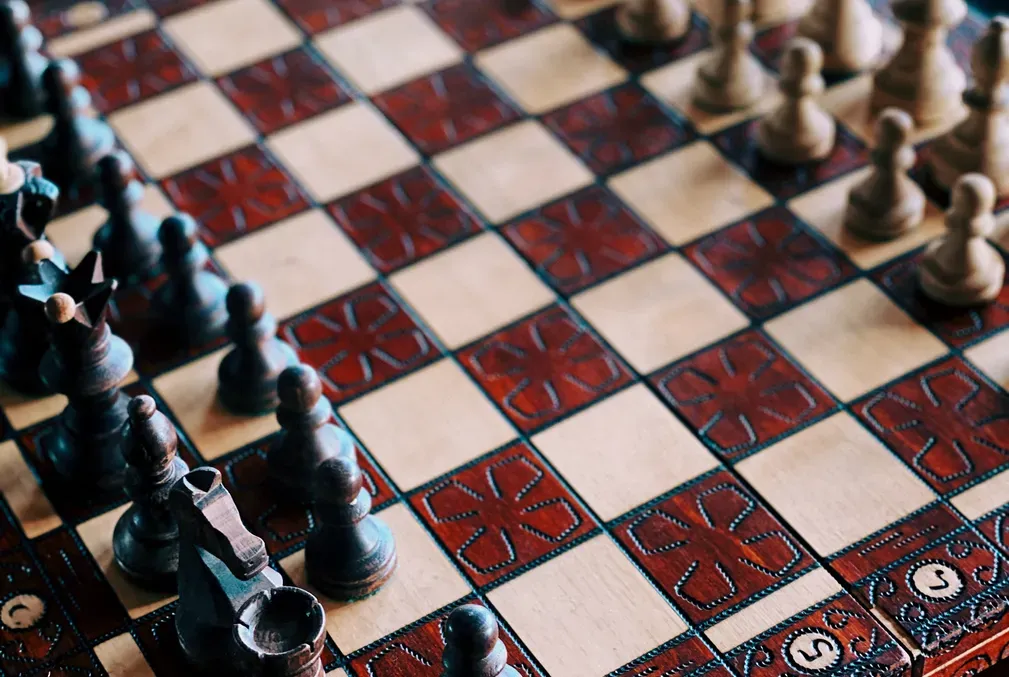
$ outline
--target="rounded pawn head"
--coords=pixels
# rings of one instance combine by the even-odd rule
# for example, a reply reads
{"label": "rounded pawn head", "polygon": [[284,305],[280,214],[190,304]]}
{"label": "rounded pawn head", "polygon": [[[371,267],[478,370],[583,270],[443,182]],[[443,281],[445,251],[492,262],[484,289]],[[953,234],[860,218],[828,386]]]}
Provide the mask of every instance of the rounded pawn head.
{"label": "rounded pawn head", "polygon": [[158,238],[162,246],[165,256],[176,259],[180,258],[190,251],[197,243],[199,239],[198,227],[193,217],[186,213],[178,213],[166,217],[162,222],[158,231]]}
{"label": "rounded pawn head", "polygon": [[317,467],[313,487],[316,500],[322,500],[327,503],[344,504],[349,504],[358,498],[363,486],[363,476],[355,458],[341,455],[328,458]]}
{"label": "rounded pawn head", "polygon": [[1001,16],[995,16],[989,23],[986,31],[974,45],[971,56],[972,73],[977,86],[983,90],[987,90],[999,85],[1009,77],[1009,17]]}
{"label": "rounded pawn head", "polygon": [[53,100],[69,97],[75,87],[80,86],[81,76],[79,68],[75,62],[69,59],[59,59],[51,61],[44,71],[42,77],[42,85],[47,97]]}
{"label": "rounded pawn head", "polygon": [[146,421],[152,418],[157,411],[156,403],[153,398],[148,395],[140,395],[133,398],[129,401],[127,409],[130,422],[135,425],[141,425]]}
{"label": "rounded pawn head", "polygon": [[948,214],[948,222],[954,227],[961,225],[969,230],[968,235],[972,237],[987,237],[994,228],[994,219],[990,218],[996,202],[996,194],[993,182],[985,174],[969,173],[960,177],[952,189],[951,204]]}
{"label": "rounded pawn head", "polygon": [[45,304],[45,313],[49,321],[55,324],[64,324],[71,321],[75,317],[77,305],[76,302],[69,294],[58,292],[48,298]]}
{"label": "rounded pawn head", "polygon": [[306,413],[312,410],[322,395],[322,383],[315,369],[305,364],[298,364],[287,368],[279,375],[277,384],[280,407],[286,410],[299,413]]}
{"label": "rounded pawn head", "polygon": [[122,191],[134,177],[134,163],[128,154],[121,150],[117,150],[102,157],[98,163],[99,181],[103,192],[116,191]]}
{"label": "rounded pawn head", "polygon": [[42,260],[53,259],[55,255],[55,249],[49,241],[40,239],[32,242],[27,245],[22,249],[21,254],[22,261],[27,264],[36,264],[41,262]]}
{"label": "rounded pawn head", "polygon": [[232,285],[229,289],[226,296],[226,306],[229,317],[247,326],[251,326],[265,314],[265,299],[262,289],[258,284],[251,282],[241,282]]}
{"label": "rounded pawn head", "polygon": [[780,70],[780,79],[783,89],[794,89],[802,93],[815,94],[823,86],[820,72],[823,66],[823,52],[820,46],[814,41],[804,37],[797,37],[790,40],[781,57]]}
{"label": "rounded pawn head", "polygon": [[469,604],[459,607],[451,612],[445,627],[446,645],[451,647],[462,657],[471,657],[478,660],[491,654],[499,638],[499,629],[498,624],[492,612],[483,606]]}
{"label": "rounded pawn head", "polygon": [[896,108],[886,108],[879,116],[875,125],[875,134],[876,148],[880,150],[897,150],[908,144],[909,138],[914,126],[913,119],[907,112]]}

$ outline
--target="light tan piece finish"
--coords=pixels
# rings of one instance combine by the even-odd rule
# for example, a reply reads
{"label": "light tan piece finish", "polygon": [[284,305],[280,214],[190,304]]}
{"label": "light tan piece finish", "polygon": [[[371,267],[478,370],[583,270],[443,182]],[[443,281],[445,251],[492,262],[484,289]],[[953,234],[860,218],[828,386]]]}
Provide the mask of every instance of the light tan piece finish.
{"label": "light tan piece finish", "polygon": [[835,142],[836,125],[832,117],[814,100],[815,96],[823,92],[825,85],[820,72],[823,62],[822,49],[814,42],[806,38],[795,38],[790,42],[782,56],[780,86],[786,100],[762,119],[758,128],[756,141],[761,152],[770,160],[785,164],[799,164],[823,159],[830,154]]}
{"label": "light tan piece finish", "polygon": [[992,19],[985,34],[975,44],[972,51],[973,86],[963,94],[963,101],[969,112],[967,118],[933,143],[929,157],[929,166],[932,178],[941,186],[949,189],[961,175],[972,172],[982,173],[992,181],[999,197],[1009,195],[1009,17],[1001,16]]}
{"label": "light tan piece finish", "polygon": [[904,40],[892,60],[875,74],[869,109],[874,113],[889,107],[897,107],[908,112],[918,126],[934,126],[954,118],[960,112],[960,97],[965,85],[965,76],[946,44],[948,32],[966,17],[967,9],[963,0],[895,0],[892,4],[893,13],[904,29]]}
{"label": "light tan piece finish", "polygon": [[717,28],[713,32],[714,50],[708,60],[701,64],[697,71],[693,100],[698,107],[714,112],[729,112],[750,107],[758,101],[766,90],[768,81],[762,67],[749,50],[754,36],[754,29],[751,22],[752,8],[750,0],[724,0],[723,12]]}
{"label": "light tan piece finish", "polygon": [[866,179],[851,190],[844,219],[845,229],[870,241],[887,241],[897,238],[920,224],[924,216],[926,201],[923,190],[905,173],[914,165],[915,153],[909,142],[909,135],[913,127],[913,121],[909,114],[899,109],[886,109],[876,123],[876,146],[871,154],[872,171]]}
{"label": "light tan piece finish", "polygon": [[995,203],[995,191],[992,182],[982,174],[966,174],[958,180],[953,189],[950,208],[946,214],[947,235],[929,246],[924,255],[919,270],[919,280],[923,293],[942,304],[958,307],[978,305],[992,301],[1000,291],[1004,280],[1005,267],[1000,255],[986,239],[994,231],[995,221],[992,213]]}
{"label": "light tan piece finish", "polygon": [[882,53],[883,41],[882,24],[866,0],[817,0],[798,25],[797,34],[815,41],[824,52],[824,71],[848,73],[857,72],[873,67]]}
{"label": "light tan piece finish", "polygon": [[801,16],[809,6],[807,0],[754,0],[753,20],[755,24],[765,25],[771,25],[784,22]]}
{"label": "light tan piece finish", "polygon": [[676,40],[684,36],[690,28],[690,5],[684,0],[624,0],[623,4],[616,11],[616,22],[621,35],[627,40],[634,43],[659,44]]}

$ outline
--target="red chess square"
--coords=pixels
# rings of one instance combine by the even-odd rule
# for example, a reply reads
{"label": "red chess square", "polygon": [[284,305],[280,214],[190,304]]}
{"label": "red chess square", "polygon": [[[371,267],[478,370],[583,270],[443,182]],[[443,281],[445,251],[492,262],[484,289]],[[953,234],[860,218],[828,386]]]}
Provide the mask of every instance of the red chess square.
{"label": "red chess square", "polygon": [[501,232],[553,287],[567,296],[667,251],[669,246],[622,204],[618,198],[605,188],[594,186],[540,209],[502,228]]}
{"label": "red chess square", "polygon": [[716,657],[704,642],[695,635],[688,635],[686,639],[678,638],[667,643],[611,673],[607,677],[622,675],[629,677],[678,677],[687,673],[692,677],[733,677],[720,659]]}
{"label": "red chess square", "polygon": [[561,308],[554,306],[482,340],[458,354],[460,362],[513,422],[527,432],[539,428],[565,414],[583,407],[630,382],[631,376],[619,357],[598,341],[583,323]]}
{"label": "red chess square", "polygon": [[663,501],[634,514],[616,527],[617,538],[691,621],[698,624],[714,623],[732,613],[755,594],[765,594],[791,580],[816,563],[784,525],[726,471],[722,469],[684,488]]}
{"label": "red chess square", "polygon": [[312,116],[350,101],[350,97],[315,56],[302,48],[272,58],[245,68],[217,80],[219,87],[261,134],[268,135],[284,127],[304,120]]}
{"label": "red chess square", "polygon": [[[271,556],[279,559],[302,544],[316,525],[315,511],[311,507],[297,504],[277,496],[271,483],[266,458],[270,445],[276,442],[279,436],[273,436],[268,440],[218,461],[214,465],[222,474],[223,483],[232,495],[246,526],[263,539]],[[358,450],[357,458],[364,480],[364,486],[372,497],[373,510],[395,498],[393,491],[368,457]]]}
{"label": "red chess square", "polygon": [[376,388],[393,378],[402,376],[438,358],[440,352],[423,328],[416,324],[399,300],[378,282],[349,293],[284,323],[278,334],[298,351],[301,360],[317,369],[322,382],[325,396],[335,403],[343,403],[351,398]]}
{"label": "red chess square", "polygon": [[476,218],[426,167],[417,167],[330,204],[328,211],[348,236],[352,239],[372,265],[382,273],[389,274],[481,230]]}
{"label": "red chess square", "polygon": [[752,677],[781,677],[785,675],[869,675],[895,677],[908,677],[912,674],[910,657],[872,614],[844,592],[797,615],[729,652],[725,658],[739,673]]}
{"label": "red chess square", "polygon": [[237,238],[254,230],[291,216],[307,208],[308,202],[296,183],[259,146],[250,146],[163,180],[161,185],[167,195],[179,210],[190,213],[200,226],[202,239],[211,247]]}
{"label": "red chess square", "polygon": [[[393,635],[353,659],[350,664],[356,674],[371,677],[439,677],[443,674],[441,660],[445,645],[444,625],[449,614],[446,609],[436,617],[411,627],[404,632]],[[502,628],[499,635],[507,650],[508,662],[522,677],[542,677],[540,673],[524,651],[520,648],[507,630]],[[480,603],[474,600],[468,603]]]}
{"label": "red chess square", "polygon": [[835,409],[836,405],[830,396],[792,362],[770,341],[757,331],[751,331],[722,342],[655,374],[651,380],[659,392],[708,446],[722,458],[734,462],[817,420]]}
{"label": "red chess square", "polygon": [[594,523],[555,475],[539,461],[526,444],[518,443],[413,493],[409,501],[477,587],[495,583],[594,530]]}
{"label": "red chess square", "polygon": [[157,30],[150,30],[98,48],[77,57],[85,85],[93,96],[93,103],[97,110],[106,115],[120,108],[168,91],[182,84],[195,81],[197,76],[195,71],[174,48],[170,41]]}
{"label": "red chess square", "polygon": [[0,569],[4,574],[4,593],[2,597],[5,601],[15,599],[26,608],[12,618],[19,619],[25,627],[13,627],[6,622],[0,624],[0,646],[6,647],[0,654],[0,668],[4,674],[17,675],[29,673],[55,661],[77,650],[80,645],[76,635],[57,599],[53,590],[40,570],[38,564],[25,549],[18,548],[0,556]]}
{"label": "red chess square", "polygon": [[518,110],[494,91],[479,72],[469,64],[460,64],[428,76],[423,77],[374,97],[374,103],[425,153],[434,154],[496,129],[520,117]]}
{"label": "red chess square", "polygon": [[334,27],[339,26],[372,13],[397,4],[397,0],[277,0],[277,2],[305,32],[312,35]]}
{"label": "red chess square", "polygon": [[1009,395],[994,388],[961,358],[954,357],[912,374],[864,398],[853,406],[854,413],[891,449],[939,493],[946,494],[970,484],[1004,467],[1009,461]]}
{"label": "red chess square", "polygon": [[840,251],[810,231],[784,207],[774,207],[743,222],[723,229],[702,238],[686,248],[683,253],[742,310],[756,319],[765,319],[788,309],[849,279],[856,273],[856,269]]}
{"label": "red chess square", "polygon": [[500,0],[481,2],[469,0],[427,0],[421,5],[443,30],[451,36],[468,52],[474,52],[528,33],[554,22],[556,18],[541,9],[538,3],[527,0]]}
{"label": "red chess square", "polygon": [[637,85],[630,83],[585,99],[546,115],[542,120],[597,174],[607,174],[642,162],[661,153],[682,145],[696,138],[696,134],[684,123],[668,115],[650,95]]}
{"label": "red chess square", "polygon": [[[73,13],[67,10],[76,4],[73,0],[61,0],[57,2],[49,2],[42,0],[29,0],[28,4],[32,14],[32,22],[48,41],[56,37],[80,29],[74,19]],[[102,21],[108,21],[132,11],[137,8],[138,3],[133,0],[103,0],[100,7],[103,11]],[[181,0],[162,0],[160,1],[177,2]]]}
{"label": "red chess square", "polygon": [[989,337],[1009,324],[1009,278],[998,295],[991,303],[979,307],[967,308],[955,308],[934,302],[922,293],[918,284],[918,267],[922,254],[921,249],[911,256],[889,264],[872,273],[871,277],[879,285],[906,311],[952,347],[963,348]]}
{"label": "red chess square", "polygon": [[[921,653],[916,659],[916,672],[927,674],[957,657],[978,649],[981,645],[1009,628],[1009,569],[1002,553],[968,526],[946,506],[940,504],[924,509],[848,548],[829,564],[851,587],[856,597],[869,607],[879,609],[895,622],[903,632],[913,638]],[[982,650],[986,653],[1002,649],[994,642]]]}
{"label": "red chess square", "polygon": [[779,164],[766,159],[760,152],[754,140],[760,120],[756,119],[741,123],[716,135],[711,140],[727,157],[742,167],[760,185],[780,200],[787,200],[844,174],[866,165],[868,161],[868,151],[864,144],[842,125],[837,125],[835,146],[826,159],[797,166]]}
{"label": "red chess square", "polygon": [[1009,505],[1003,504],[1001,507],[975,523],[976,528],[1005,553],[1009,556]]}

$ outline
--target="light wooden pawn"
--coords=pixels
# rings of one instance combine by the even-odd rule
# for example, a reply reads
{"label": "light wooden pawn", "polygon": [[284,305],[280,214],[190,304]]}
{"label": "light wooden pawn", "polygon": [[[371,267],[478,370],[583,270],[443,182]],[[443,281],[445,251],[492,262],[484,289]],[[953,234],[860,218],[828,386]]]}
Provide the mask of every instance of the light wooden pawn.
{"label": "light wooden pawn", "polygon": [[825,86],[820,70],[822,63],[822,51],[816,43],[806,38],[794,38],[787,47],[782,57],[780,69],[780,88],[785,97],[784,101],[761,120],[757,130],[756,139],[759,150],[770,160],[784,164],[799,164],[823,159],[833,150],[837,128],[832,117],[814,100],[814,96],[822,92]]}
{"label": "light wooden pawn", "polygon": [[0,136],[0,195],[8,195],[17,192],[24,184],[26,180],[25,170],[15,162],[11,162],[8,158],[8,145],[6,140]]}
{"label": "light wooden pawn", "polygon": [[909,142],[909,136],[913,128],[913,122],[909,114],[898,109],[886,109],[876,121],[876,144],[871,154],[872,170],[868,177],[851,190],[844,219],[845,228],[852,233],[867,240],[882,241],[895,239],[919,225],[923,219],[926,201],[923,191],[906,173],[915,162],[915,152]]}
{"label": "light wooden pawn", "polygon": [[750,0],[724,0],[722,15],[717,27],[713,32],[715,48],[710,58],[698,67],[694,89],[694,102],[698,107],[715,112],[728,112],[747,108],[760,99],[767,87],[768,80],[762,67],[748,49],[754,37],[754,29],[750,19],[753,10]]}
{"label": "light wooden pawn", "polygon": [[985,33],[974,45],[972,55],[973,86],[964,92],[963,100],[969,112],[967,118],[935,142],[930,149],[929,166],[932,178],[942,187],[949,189],[962,174],[973,172],[985,174],[993,183],[998,197],[1009,195],[1009,17],[996,17],[991,20]]}
{"label": "light wooden pawn", "polygon": [[816,0],[810,10],[799,22],[797,34],[815,41],[824,52],[824,70],[828,72],[850,73],[865,70],[874,65],[881,55],[883,42],[882,24],[867,0]]}
{"label": "light wooden pawn", "polygon": [[952,193],[951,206],[946,215],[947,235],[930,245],[924,254],[919,270],[919,280],[922,291],[930,298],[940,304],[957,307],[970,307],[990,302],[1001,292],[1004,276],[1004,263],[998,252],[985,238],[994,231],[995,221],[992,211],[995,204],[995,191],[992,182],[984,175],[973,173],[962,176],[955,184]]}
{"label": "light wooden pawn", "polygon": [[893,14],[904,28],[903,42],[892,59],[875,74],[870,99],[870,110],[874,113],[890,107],[896,107],[908,112],[919,127],[937,126],[952,121],[961,111],[960,98],[966,83],[964,74],[946,44],[949,31],[966,17],[967,8],[963,0],[893,0],[892,5]]}
{"label": "light wooden pawn", "polygon": [[617,10],[616,19],[618,30],[627,41],[635,43],[655,44],[673,41],[682,37],[690,30],[690,6],[686,0],[625,0]]}
{"label": "light wooden pawn", "polygon": [[754,6],[753,19],[754,23],[764,24],[779,23],[798,17],[805,9],[807,0],[754,0]]}

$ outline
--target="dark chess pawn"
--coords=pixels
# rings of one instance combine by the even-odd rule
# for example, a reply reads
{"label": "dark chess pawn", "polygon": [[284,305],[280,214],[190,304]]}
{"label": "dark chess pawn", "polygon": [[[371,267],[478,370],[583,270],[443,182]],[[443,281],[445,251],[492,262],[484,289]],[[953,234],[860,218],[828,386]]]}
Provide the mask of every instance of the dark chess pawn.
{"label": "dark chess pawn", "polygon": [[43,96],[41,84],[41,77],[48,61],[40,52],[43,41],[42,33],[32,24],[29,6],[24,0],[6,0],[0,4],[0,45],[3,51],[0,55],[0,62],[6,64],[5,75],[0,82],[0,98],[2,102],[2,113],[9,118],[24,120],[39,116],[43,111]]}
{"label": "dark chess pawn", "polygon": [[179,530],[168,506],[169,492],[177,480],[189,472],[189,467],[177,454],[178,438],[174,425],[157,409],[153,397],[142,395],[131,399],[128,406],[129,423],[123,429],[122,452],[126,462],[125,489],[133,504],[118,520],[113,535],[113,549],[115,560],[122,571],[140,586],[155,590],[171,590],[175,589],[179,555]]}
{"label": "dark chess pawn", "polygon": [[276,337],[277,323],[271,314],[267,313],[262,289],[254,283],[237,283],[228,290],[226,301],[228,314],[227,333],[235,346],[221,361],[218,373],[218,395],[222,404],[233,413],[241,415],[262,415],[278,407],[277,381],[281,372],[287,367],[298,363],[297,356],[291,347]]}
{"label": "dark chess pawn", "polygon": [[224,336],[228,315],[226,300],[228,286],[219,276],[206,269],[210,256],[206,246],[200,241],[197,224],[189,214],[181,213],[166,217],[160,225],[158,236],[162,249],[162,264],[167,276],[166,282],[157,290],[154,300],[155,310],[164,326],[170,330],[182,346],[193,347],[205,345]]}
{"label": "dark chess pawn", "polygon": [[46,440],[45,451],[58,473],[78,487],[94,487],[100,490],[117,490],[121,487],[125,464],[120,448],[121,429],[127,420],[127,397],[120,389],[120,384],[132,369],[133,355],[128,345],[110,331],[107,320],[111,298],[116,287],[115,280],[105,280],[102,270],[100,253],[92,251],[69,274],[45,259],[39,266],[40,284],[20,286],[19,293],[25,298],[43,306],[52,328],[52,342],[42,360],[40,374],[44,385],[56,392],[66,395],[69,401],[60,418],[60,425],[54,435]]}
{"label": "dark chess pawn", "polygon": [[158,239],[159,219],[142,208],[141,203],[144,193],[144,185],[136,179],[134,163],[126,153],[120,150],[105,156],[98,162],[98,182],[101,203],[108,212],[108,221],[96,232],[93,242],[94,247],[102,252],[107,274],[121,280],[150,277],[161,258],[161,245]]}
{"label": "dark chess pawn", "polygon": [[338,456],[327,459],[317,468],[314,486],[314,500],[320,523],[318,530],[311,535],[306,546],[306,574],[309,582],[328,597],[340,601],[352,601],[375,593],[391,578],[397,566],[396,546],[391,531],[382,520],[370,514],[372,504],[370,495],[363,485],[363,476],[355,458],[347,456]]}
{"label": "dark chess pawn", "polygon": [[316,371],[311,367],[302,364],[286,368],[278,378],[279,405],[277,409],[277,419],[284,432],[267,453],[268,474],[279,492],[290,500],[305,502],[311,501],[313,479],[318,466],[329,457],[340,456],[356,458],[354,442],[350,435],[331,422],[333,412],[329,401],[322,396],[322,384]]}
{"label": "dark chess pawn", "polygon": [[322,606],[311,593],[293,586],[283,586],[261,591],[248,599],[239,611],[234,628],[234,636],[240,665],[250,677],[323,677],[323,670],[321,655],[325,640],[325,614]]}
{"label": "dark chess pawn", "polygon": [[[43,383],[39,373],[39,368],[43,357],[49,346],[50,326],[42,306],[20,296],[12,298],[12,307],[5,317],[0,332],[0,374],[5,382],[19,392],[30,395],[46,395],[50,391]],[[53,246],[47,240],[36,240],[22,249],[22,264],[17,282],[22,285],[34,285],[41,283],[40,270],[43,261],[49,261],[63,269],[62,262],[58,260]]]}
{"label": "dark chess pawn", "polygon": [[96,178],[96,169],[100,159],[114,150],[115,140],[112,130],[106,123],[93,117],[90,112],[91,98],[86,88],[81,85],[81,75],[78,67],[73,61],[63,59],[51,61],[42,74],[42,83],[45,94],[47,112],[53,117],[53,129],[43,141],[44,153],[43,165],[46,175],[65,191],[75,186],[79,188],[93,183]]}
{"label": "dark chess pawn", "polygon": [[[42,176],[41,166],[37,163],[28,161],[9,161],[7,155],[7,142],[0,136],[0,297],[5,301],[16,295],[22,268],[21,253],[28,244],[45,237],[43,232],[54,214],[60,191],[56,185]],[[65,262],[60,252],[55,252],[52,259],[64,268]]]}
{"label": "dark chess pawn", "polygon": [[442,677],[519,677],[519,673],[513,668],[507,665],[507,649],[499,637],[499,626],[492,612],[483,606],[475,605],[464,605],[453,610],[447,620],[445,628],[445,648],[442,661],[443,668]]}
{"label": "dark chess pawn", "polygon": [[181,650],[193,667],[207,675],[231,675],[237,672],[234,665],[238,651],[233,628],[239,612],[248,600],[262,591],[279,587],[282,583],[281,575],[269,567],[269,556],[262,539],[248,531],[242,522],[235,502],[222,483],[220,472],[211,467],[202,467],[191,471],[176,482],[169,492],[169,505],[179,528],[179,559],[177,577],[179,601],[175,616],[176,632]]}

